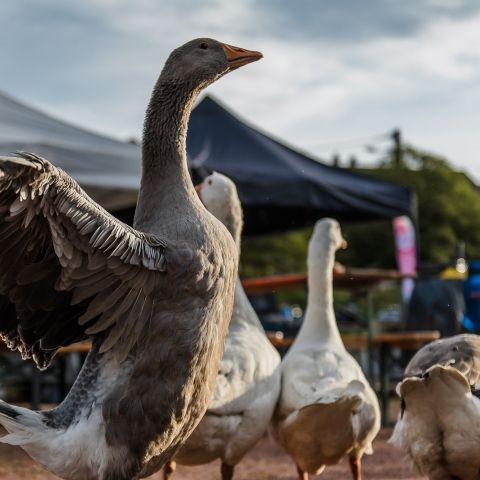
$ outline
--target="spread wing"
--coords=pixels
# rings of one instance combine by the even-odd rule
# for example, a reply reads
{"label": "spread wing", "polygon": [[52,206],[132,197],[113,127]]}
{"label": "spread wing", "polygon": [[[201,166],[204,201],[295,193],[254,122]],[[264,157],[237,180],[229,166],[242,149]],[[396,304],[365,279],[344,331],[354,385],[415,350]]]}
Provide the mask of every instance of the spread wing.
{"label": "spread wing", "polygon": [[423,347],[416,353],[407,366],[403,377],[421,376],[431,367],[435,365],[451,366],[457,369],[465,376],[473,390],[480,390],[480,336],[472,334],[463,334],[435,341]]}
{"label": "spread wing", "polygon": [[166,244],[160,238],[137,231],[120,222],[90,199],[74,180],[45,160],[32,154],[20,153],[18,157],[0,157],[0,334],[10,348],[19,350],[24,358],[32,357],[40,368],[46,368],[58,348],[92,335],[98,335],[101,340],[100,352],[105,352],[115,346],[122,361],[139,338],[144,326],[149,322],[156,299],[156,286],[166,267]]}

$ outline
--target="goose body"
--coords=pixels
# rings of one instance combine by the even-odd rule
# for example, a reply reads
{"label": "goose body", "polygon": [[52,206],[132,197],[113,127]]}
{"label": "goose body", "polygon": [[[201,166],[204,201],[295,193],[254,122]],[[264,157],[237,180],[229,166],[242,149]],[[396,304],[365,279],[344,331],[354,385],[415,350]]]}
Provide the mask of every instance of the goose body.
{"label": "goose body", "polygon": [[363,454],[371,452],[371,444],[380,427],[380,416],[377,398],[356,361],[345,349],[338,330],[333,309],[332,280],[335,252],[344,242],[337,222],[329,218],[317,222],[309,245],[308,258],[308,304],[304,321],[295,341],[282,361],[282,389],[272,424],[275,438],[292,457],[296,464],[300,480],[307,479],[309,474],[319,473],[328,465],[335,464],[344,456],[348,455],[355,480],[360,478],[360,461]]}
{"label": "goose body", "polygon": [[[226,339],[225,348],[216,380],[213,395],[205,415],[193,433],[175,457],[176,462],[186,465],[195,465],[207,463],[218,458],[222,460],[222,480],[230,480],[233,476],[234,468],[248,450],[254,446],[267,429],[277,402],[280,389],[280,356],[267,338],[262,326],[243,289],[239,279],[237,279],[233,313]],[[242,226],[242,212],[235,186],[230,180],[222,175],[215,173],[205,179],[202,185],[200,195],[206,207],[227,226],[240,250],[240,237]],[[170,463],[165,470],[165,479],[171,479],[175,465]]]}
{"label": "goose body", "polygon": [[432,480],[447,480],[451,479],[472,480],[480,480],[480,400],[477,393],[480,388],[480,337],[472,334],[464,334],[438,340],[425,346],[417,352],[407,366],[404,375],[404,379],[396,389],[402,400],[402,410],[390,441],[407,452],[420,472]]}
{"label": "goose body", "polygon": [[133,229],[126,226],[95,204],[70,177],[42,158],[24,152],[16,158],[0,156],[0,333],[11,349],[18,349],[24,357],[32,357],[40,368],[46,368],[59,347],[89,337],[93,346],[71,391],[57,408],[42,413],[0,403],[0,422],[9,432],[0,441],[20,446],[55,475],[71,480],[129,480],[146,476],[162,467],[188,437],[207,408],[223,350],[223,343],[232,309],[237,265],[235,244],[225,227],[203,208],[188,177],[185,149],[186,126],[192,105],[200,90],[229,71],[259,58],[260,54],[225,45],[209,38],[190,41],[172,52],[155,87],[146,115],[143,144],[143,174]]}

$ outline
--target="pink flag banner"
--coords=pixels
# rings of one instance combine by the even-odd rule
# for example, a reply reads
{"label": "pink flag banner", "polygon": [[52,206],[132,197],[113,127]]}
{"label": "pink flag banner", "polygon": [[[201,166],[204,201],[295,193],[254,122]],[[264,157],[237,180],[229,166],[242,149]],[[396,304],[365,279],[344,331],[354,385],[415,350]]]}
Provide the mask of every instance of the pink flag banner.
{"label": "pink flag banner", "polygon": [[[411,219],[407,216],[397,216],[393,221],[394,234],[396,247],[396,255],[398,268],[401,273],[405,275],[410,275],[414,276],[416,273],[417,262],[416,245],[415,230]],[[405,303],[409,301],[414,284],[413,278],[407,278],[402,281],[402,296]]]}

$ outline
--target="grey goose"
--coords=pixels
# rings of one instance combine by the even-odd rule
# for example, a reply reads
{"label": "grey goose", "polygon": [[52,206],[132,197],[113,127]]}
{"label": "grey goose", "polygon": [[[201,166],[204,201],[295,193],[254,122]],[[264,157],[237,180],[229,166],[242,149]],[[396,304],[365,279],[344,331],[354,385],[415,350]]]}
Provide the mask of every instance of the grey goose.
{"label": "grey goose", "polygon": [[133,228],[124,225],[91,200],[73,179],[44,159],[29,153],[19,153],[18,157],[0,157],[0,333],[10,348],[19,350],[25,358],[32,357],[40,368],[47,368],[59,347],[90,337],[93,345],[76,382],[63,402],[51,411],[37,412],[0,402],[0,422],[9,432],[0,441],[19,446],[51,472],[63,478],[75,480],[129,480],[146,476],[161,468],[189,436],[207,408],[218,369],[232,309],[237,268],[236,245],[225,227],[204,208],[195,191],[188,174],[185,146],[188,118],[195,99],[201,90],[230,71],[261,58],[261,54],[204,38],[191,41],[171,52],[155,86],[146,114],[142,149],[143,173]]}

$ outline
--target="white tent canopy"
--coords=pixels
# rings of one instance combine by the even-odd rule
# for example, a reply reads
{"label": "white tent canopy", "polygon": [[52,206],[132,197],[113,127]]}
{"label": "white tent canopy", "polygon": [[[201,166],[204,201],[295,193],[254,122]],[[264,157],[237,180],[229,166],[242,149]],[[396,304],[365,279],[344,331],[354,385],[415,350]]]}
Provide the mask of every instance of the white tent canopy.
{"label": "white tent canopy", "polygon": [[141,171],[141,152],[138,146],[112,139],[66,123],[25,105],[0,92],[0,155],[8,155],[16,151],[29,151],[43,156],[77,180],[84,189],[98,202],[111,211],[135,205],[137,192],[139,187]]}

